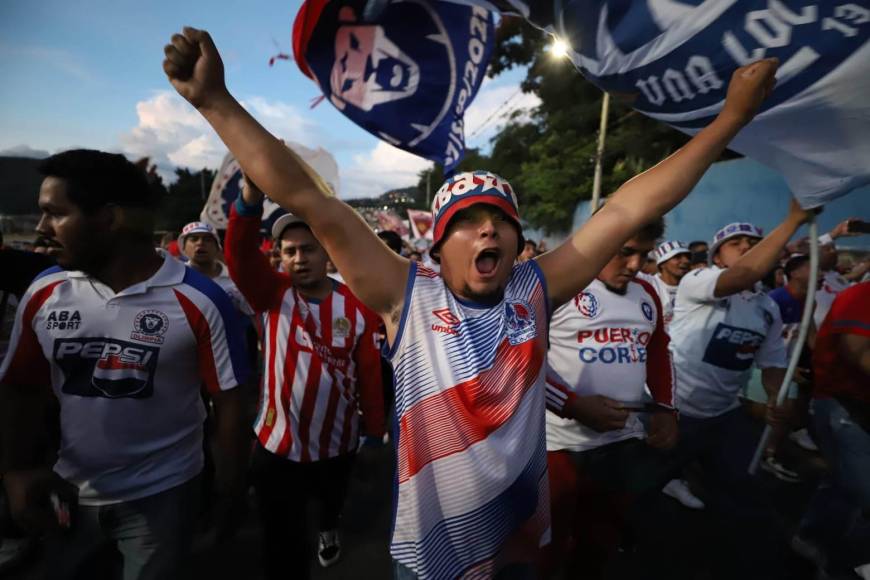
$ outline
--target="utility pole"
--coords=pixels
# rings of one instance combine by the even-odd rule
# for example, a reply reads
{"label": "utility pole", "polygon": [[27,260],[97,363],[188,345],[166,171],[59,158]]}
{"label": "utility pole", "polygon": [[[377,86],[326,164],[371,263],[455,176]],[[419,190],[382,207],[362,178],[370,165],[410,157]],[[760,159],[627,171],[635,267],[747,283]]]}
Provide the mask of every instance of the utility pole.
{"label": "utility pole", "polygon": [[598,142],[596,152],[591,205],[591,209],[590,213],[594,213],[598,209],[600,201],[602,173],[602,160],[604,152],[606,135],[607,123],[609,111],[609,94],[605,92],[603,97],[601,110]]}

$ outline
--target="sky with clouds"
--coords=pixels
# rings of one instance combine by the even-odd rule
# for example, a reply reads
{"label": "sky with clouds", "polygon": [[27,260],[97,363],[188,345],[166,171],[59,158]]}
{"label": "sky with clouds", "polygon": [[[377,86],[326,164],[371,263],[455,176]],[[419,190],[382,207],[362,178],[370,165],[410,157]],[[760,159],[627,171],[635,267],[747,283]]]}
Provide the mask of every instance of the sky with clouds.
{"label": "sky with clouds", "polygon": [[[326,101],[311,109],[310,104],[320,91],[291,61],[281,60],[269,68],[269,58],[279,52],[290,53],[291,26],[301,1],[277,2],[258,0],[183,1],[76,0],[5,0],[0,3],[0,70],[4,70],[4,83],[0,84],[0,155],[42,156],[76,146],[123,152],[132,159],[149,155],[166,177],[175,166],[217,168],[226,151],[219,139],[195,110],[175,94],[162,72],[163,44],[185,24],[209,30],[223,56],[229,89],[260,122],[280,138],[331,151],[340,168],[342,198],[378,195],[389,189],[417,184],[417,174],[430,163],[380,141],[346,119]],[[511,111],[536,106],[537,98],[517,91],[524,71],[516,70],[486,81],[466,115],[468,146],[486,149],[492,137]]]}

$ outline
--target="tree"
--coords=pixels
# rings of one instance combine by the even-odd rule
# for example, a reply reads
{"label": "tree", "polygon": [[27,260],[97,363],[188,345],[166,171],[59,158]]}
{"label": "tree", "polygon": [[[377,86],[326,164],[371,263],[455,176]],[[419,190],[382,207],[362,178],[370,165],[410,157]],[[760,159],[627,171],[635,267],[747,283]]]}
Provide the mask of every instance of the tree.
{"label": "tree", "polygon": [[198,220],[216,172],[208,169],[194,172],[186,168],[175,168],[176,181],[170,185],[158,212],[156,228],[160,230],[178,231],[187,223]]}

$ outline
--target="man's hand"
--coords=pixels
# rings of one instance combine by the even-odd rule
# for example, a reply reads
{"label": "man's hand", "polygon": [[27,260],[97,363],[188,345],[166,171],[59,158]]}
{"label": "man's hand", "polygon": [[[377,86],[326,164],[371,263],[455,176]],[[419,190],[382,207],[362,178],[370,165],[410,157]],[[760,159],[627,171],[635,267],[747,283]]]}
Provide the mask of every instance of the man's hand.
{"label": "man's hand", "polygon": [[720,117],[733,121],[742,126],[750,122],[757,113],[763,101],[772,91],[776,83],[775,74],[780,62],[777,58],[767,58],[739,68],[734,72],[730,81],[724,106]]}
{"label": "man's hand", "polygon": [[785,427],[789,425],[790,421],[790,411],[787,405],[777,406],[775,398],[769,398],[767,405],[766,416],[765,418],[767,423],[772,428]]}
{"label": "man's hand", "polygon": [[170,44],[164,47],[165,58],[163,68],[173,86],[181,96],[198,109],[207,108],[213,99],[229,95],[224,80],[224,70],[221,58],[208,32],[190,27],[184,27],[182,34],[173,34]]}
{"label": "man's hand", "polygon": [[600,395],[579,396],[574,399],[569,415],[582,424],[599,432],[623,429],[630,412],[623,408],[622,403]]}
{"label": "man's hand", "polygon": [[860,218],[855,217],[851,217],[837,224],[829,233],[832,239],[836,239],[840,237],[853,237],[863,235],[858,232],[850,232],[849,227],[849,223],[852,221],[859,221]]}
{"label": "man's hand", "polygon": [[32,469],[6,472],[3,476],[12,518],[24,530],[30,533],[39,533],[58,529],[62,526],[52,502],[52,494],[56,495],[58,500],[70,511],[71,519],[67,524],[74,523],[74,512],[78,502],[78,488],[49,469]]}
{"label": "man's hand", "polygon": [[650,418],[650,426],[646,441],[648,445],[656,449],[670,449],[677,443],[679,431],[678,432],[677,418],[674,413],[664,412],[658,412],[652,414]]}
{"label": "man's hand", "polygon": [[793,196],[790,201],[789,211],[786,220],[795,225],[798,226],[808,222],[815,213],[815,209],[803,209]]}

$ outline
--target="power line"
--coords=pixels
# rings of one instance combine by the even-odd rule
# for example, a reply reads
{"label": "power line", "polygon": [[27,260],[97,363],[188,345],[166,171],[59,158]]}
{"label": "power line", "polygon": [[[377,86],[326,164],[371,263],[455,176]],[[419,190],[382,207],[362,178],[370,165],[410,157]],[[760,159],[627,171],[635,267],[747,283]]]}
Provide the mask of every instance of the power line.
{"label": "power line", "polygon": [[498,118],[500,112],[514,99],[521,93],[522,89],[518,88],[515,92],[508,97],[496,110],[492,113],[468,136],[466,140],[471,140],[483,131],[490,123],[494,119]]}

